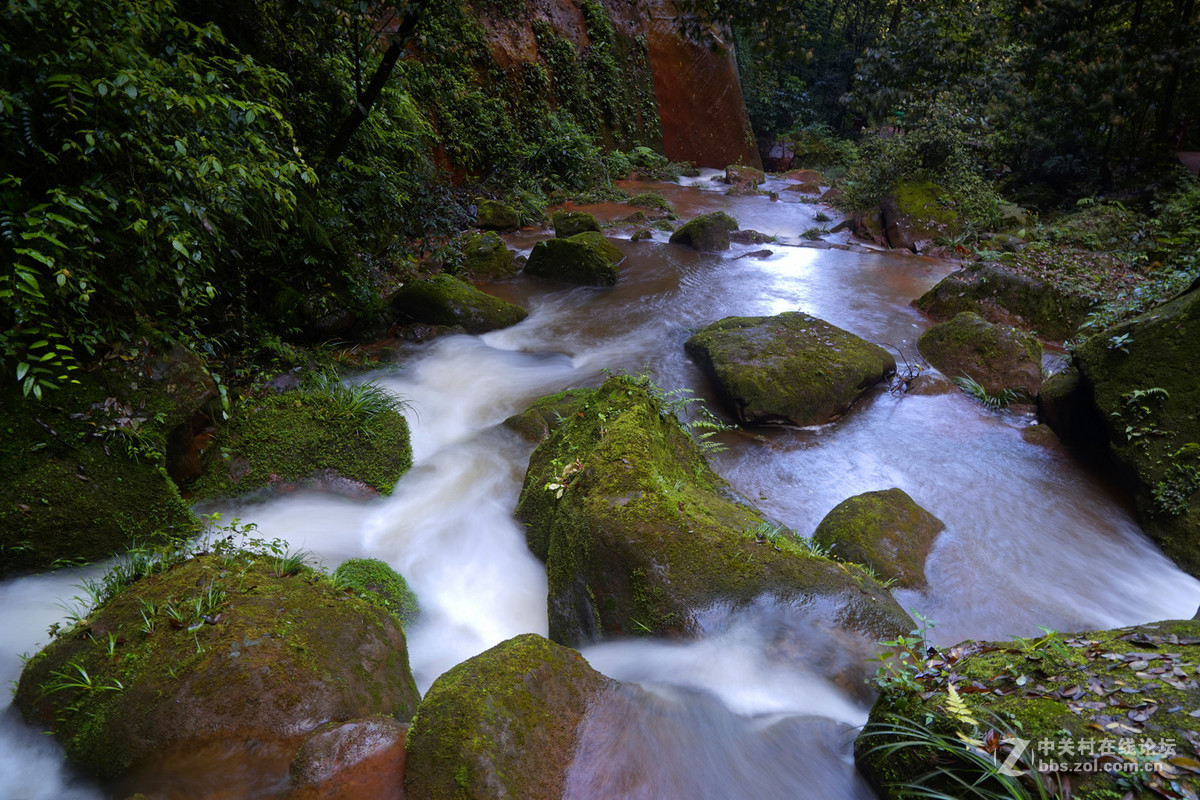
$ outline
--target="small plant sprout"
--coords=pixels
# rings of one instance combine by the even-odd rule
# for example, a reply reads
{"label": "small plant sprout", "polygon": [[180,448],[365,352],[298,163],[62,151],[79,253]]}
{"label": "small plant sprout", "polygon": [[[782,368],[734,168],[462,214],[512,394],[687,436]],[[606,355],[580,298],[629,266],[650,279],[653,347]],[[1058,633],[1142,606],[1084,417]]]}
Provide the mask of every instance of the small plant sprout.
{"label": "small plant sprout", "polygon": [[577,460],[565,466],[555,480],[547,483],[544,488],[548,491],[554,493],[556,499],[561,499],[566,489],[571,484],[571,476],[584,469],[582,462]]}
{"label": "small plant sprout", "polygon": [[287,577],[297,574],[307,567],[315,557],[310,551],[302,549],[292,552],[289,547],[273,559],[273,567],[277,577]]}

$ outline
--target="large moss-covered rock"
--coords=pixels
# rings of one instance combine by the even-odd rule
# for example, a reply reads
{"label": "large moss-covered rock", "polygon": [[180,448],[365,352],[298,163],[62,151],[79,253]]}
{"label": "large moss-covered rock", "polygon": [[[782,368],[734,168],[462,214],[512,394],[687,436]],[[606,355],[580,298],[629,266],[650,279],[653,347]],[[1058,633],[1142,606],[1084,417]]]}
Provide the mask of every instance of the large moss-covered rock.
{"label": "large moss-covered rock", "polygon": [[507,418],[502,424],[534,442],[540,442],[571,416],[577,413],[590,397],[593,389],[575,388],[552,394],[538,399],[524,411]]}
{"label": "large moss-covered rock", "polygon": [[578,653],[531,633],[504,642],[446,672],[434,682],[422,702],[409,735],[405,788],[409,796],[429,800],[477,800],[505,798],[528,800],[559,800],[563,795],[565,776],[574,754],[577,732],[589,705],[614,683],[590,667]]}
{"label": "large moss-covered rock", "polygon": [[524,271],[529,274],[554,280],[585,285],[608,286],[614,285],[619,277],[616,267],[624,255],[600,234],[595,232],[587,232],[563,239],[552,239],[539,242],[532,249]]}
{"label": "large moss-covered rock", "polygon": [[516,209],[495,200],[482,200],[477,204],[476,219],[477,227],[487,230],[509,231],[517,229],[520,225],[520,216]]}
{"label": "large moss-covered rock", "polygon": [[283,488],[301,483],[313,483],[352,494],[389,493],[398,479],[411,467],[412,457],[408,425],[403,415],[394,409],[347,409],[344,403],[322,391],[295,391],[245,403],[217,434],[218,447],[208,448],[205,474],[191,487],[197,497],[212,497],[242,494],[268,486]]}
{"label": "large moss-covered rock", "polygon": [[1173,560],[1192,575],[1200,575],[1200,379],[1200,288],[1196,288],[1142,315],[1087,340],[1076,352],[1076,361],[1093,401],[1095,410],[1107,427],[1109,446],[1133,492],[1139,518],[1144,528]]}
{"label": "large moss-covered rock", "polygon": [[702,251],[719,251],[729,249],[730,243],[729,233],[738,229],[738,223],[734,218],[719,211],[698,216],[689,221],[672,234],[669,241],[673,244],[678,244]]}
{"label": "large moss-covered rock", "polygon": [[438,274],[428,278],[414,281],[401,287],[388,300],[393,317],[399,322],[449,326],[459,326],[468,333],[477,334],[513,325],[526,318],[527,310],[479,290],[467,282],[447,274]]}
{"label": "large moss-covered rock", "polygon": [[533,452],[516,514],[526,526],[530,551],[547,562],[550,632],[553,639],[568,645],[614,635],[687,635],[698,630],[694,614],[719,603],[737,607],[768,594],[783,603],[831,602],[843,624],[878,635],[907,629],[908,619],[885,589],[858,568],[811,555],[793,537],[770,528],[757,511],[730,498],[730,488],[709,467],[695,442],[642,383],[621,377],[609,379],[578,413],[558,428]]}
{"label": "large moss-covered rock", "polygon": [[553,213],[552,222],[556,238],[568,238],[587,231],[600,232],[600,225],[592,214],[580,211],[568,211],[558,210]]}
{"label": "large moss-covered rock", "polygon": [[933,366],[952,379],[965,375],[977,382],[991,395],[998,395],[1009,389],[1031,400],[1036,397],[1041,385],[1041,343],[1031,335],[1010,327],[994,325],[973,312],[962,312],[949,321],[935,326],[924,333],[918,340],[918,350]]}
{"label": "large moss-covered rock", "polygon": [[784,423],[802,426],[827,423],[844,413],[862,393],[896,369],[894,357],[882,348],[823,321],[799,312],[788,312],[772,317],[729,317],[705,327],[684,344],[688,354],[710,378],[727,409],[743,423]]}
{"label": "large moss-covered rock", "polygon": [[[1013,743],[1008,737],[1018,737],[1027,744],[1012,768],[1026,771],[1037,764],[1062,763],[1070,770],[1072,797],[1093,798],[1195,796],[1200,789],[1196,765],[1200,751],[1200,690],[1194,668],[1200,657],[1200,621],[1175,621],[1075,634],[1057,634],[1015,643],[966,642],[929,657],[911,669],[917,689],[909,690],[894,685],[881,693],[872,709],[869,723],[854,744],[858,768],[885,800],[908,797],[900,787],[953,762],[930,748],[906,748],[890,753],[878,748],[901,739],[885,732],[898,726],[923,726],[958,743],[960,734],[997,748],[997,763],[1007,762]],[[958,710],[948,694],[950,685],[957,687]],[[933,783],[956,797],[953,785]],[[984,777],[978,766],[968,781]],[[964,713],[979,724],[963,720]]]}
{"label": "large moss-covered rock", "polygon": [[1094,298],[1082,294],[1063,282],[1046,281],[1014,271],[993,263],[976,263],[950,274],[912,304],[937,320],[947,320],[964,311],[973,311],[994,323],[1036,331],[1039,336],[1049,340],[1062,341],[1072,337],[1095,303]]}
{"label": "large moss-covered rock", "polygon": [[928,181],[902,181],[893,187],[892,191],[880,201],[880,215],[887,243],[892,248],[921,252],[930,248],[936,238],[955,235],[962,226],[956,215],[942,200],[944,192],[940,186]]}
{"label": "large moss-covered rock", "polygon": [[517,268],[513,255],[504,242],[494,231],[487,231],[482,233],[470,234],[465,237],[462,244],[463,268],[469,275],[490,278],[506,278],[516,274]]}
{"label": "large moss-covered rock", "polygon": [[944,523],[919,506],[900,488],[866,493],[849,498],[838,505],[821,521],[813,535],[813,541],[833,550],[835,557],[869,566],[884,580],[894,580],[899,587],[921,589],[926,585],[924,565],[936,536],[945,528]]}
{"label": "large moss-covered rock", "polygon": [[383,609],[338,590],[306,569],[295,571],[273,558],[236,551],[201,556],[133,583],[69,631],[65,631],[25,665],[14,701],[27,721],[51,730],[72,761],[97,776],[117,776],[136,762],[168,749],[184,752],[189,745],[217,737],[232,742],[294,742],[323,723],[381,714],[409,719],[419,699],[409,668],[403,631],[398,621]]}

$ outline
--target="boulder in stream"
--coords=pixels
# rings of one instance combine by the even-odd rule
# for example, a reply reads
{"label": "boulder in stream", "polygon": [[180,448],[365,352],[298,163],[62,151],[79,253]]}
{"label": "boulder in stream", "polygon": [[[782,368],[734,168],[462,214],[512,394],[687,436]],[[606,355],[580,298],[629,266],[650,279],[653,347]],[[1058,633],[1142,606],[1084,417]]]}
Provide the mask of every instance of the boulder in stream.
{"label": "boulder in stream", "polygon": [[[1004,763],[1019,774],[1058,764],[1057,777],[1069,778],[1072,798],[1115,798],[1136,796],[1141,797],[1195,797],[1200,791],[1200,689],[1194,667],[1200,659],[1200,621],[1169,621],[1116,629],[1070,634],[1054,633],[1012,642],[965,642],[942,651],[922,654],[920,663],[897,667],[910,675],[911,687],[890,680],[873,705],[867,726],[855,742],[856,764],[884,800],[912,797],[901,786],[926,778],[930,787],[958,797],[961,786],[935,776],[954,769],[968,783],[995,773],[996,765]],[[941,747],[904,747],[888,753],[884,747],[902,741],[929,740],[929,732],[943,739]],[[969,766],[964,758],[948,755],[963,752],[963,737],[976,743],[978,758]],[[1053,770],[1041,776],[1053,790],[1056,775]],[[1030,774],[1019,779],[1028,786]],[[994,779],[984,784],[997,789]]]}
{"label": "boulder in stream", "polygon": [[842,415],[862,393],[896,370],[895,358],[882,348],[819,319],[800,312],[788,312],[772,317],[729,317],[705,327],[684,344],[688,354],[708,376],[725,406],[740,422],[747,424],[782,423],[800,426],[824,424]]}
{"label": "boulder in stream", "polygon": [[770,524],[757,511],[731,498],[730,487],[710,469],[699,447],[663,403],[660,392],[645,380],[616,376],[605,382],[582,409],[563,423],[532,453],[517,511],[532,552],[547,563],[550,633],[553,640],[572,645],[611,636],[650,635],[693,635],[699,631],[696,615],[719,604],[737,608],[768,596],[781,603],[816,604],[837,610],[832,613],[843,626],[881,637],[908,630],[911,622],[886,590],[860,568],[812,554],[793,534]]}
{"label": "boulder in stream", "polygon": [[616,267],[624,257],[620,249],[599,232],[582,232],[569,238],[558,238],[541,241],[534,245],[525,268],[526,273],[545,278],[583,285],[612,286],[617,282],[618,274]]}
{"label": "boulder in stream", "polygon": [[1005,326],[994,325],[973,312],[962,312],[949,321],[935,326],[922,334],[918,341],[918,350],[933,366],[952,379],[964,376],[978,383],[989,396],[998,397],[1009,391],[1026,400],[1035,399],[1041,386],[1042,348],[1040,342],[1030,334]]}
{"label": "boulder in stream", "polygon": [[910,496],[898,488],[855,495],[840,503],[822,519],[812,537],[815,542],[832,550],[834,557],[871,567],[883,581],[893,581],[902,588],[923,589],[926,585],[924,565],[936,536],[945,528],[944,523],[914,502]]}
{"label": "boulder in stream", "polygon": [[398,620],[385,610],[341,590],[292,559],[265,551],[215,550],[182,562],[169,560],[157,571],[144,562],[135,571],[147,575],[131,582],[69,630],[63,631],[24,666],[14,703],[28,722],[46,727],[63,746],[70,760],[95,776],[120,776],[135,763],[171,751],[177,755],[211,739],[294,748],[319,725],[381,714],[404,720],[411,718],[419,698],[409,668],[404,633]]}
{"label": "boulder in stream", "polygon": [[738,230],[738,223],[734,218],[719,211],[697,216],[672,233],[669,240],[671,244],[678,244],[702,251],[718,251],[730,249],[730,232]]}
{"label": "boulder in stream", "polygon": [[1141,315],[1088,339],[1076,352],[1076,362],[1096,412],[1106,427],[1109,447],[1128,486],[1132,489],[1139,519],[1145,531],[1156,540],[1166,554],[1191,575],[1200,576],[1200,372],[1200,288],[1195,285],[1190,291]]}
{"label": "boulder in stream", "polygon": [[520,225],[520,216],[515,208],[494,200],[482,200],[477,204],[476,219],[477,227],[487,230],[508,231],[517,229]]}
{"label": "boulder in stream", "polygon": [[553,213],[552,222],[556,238],[569,238],[577,234],[589,231],[600,232],[600,225],[592,214],[581,211],[570,211],[558,210]]}
{"label": "boulder in stream", "polygon": [[514,276],[517,272],[517,267],[512,253],[495,231],[486,231],[482,233],[473,233],[465,236],[462,243],[463,269],[469,275],[488,278],[505,278]]}
{"label": "boulder in stream", "polygon": [[470,334],[479,334],[513,325],[525,319],[527,313],[525,309],[476,289],[472,284],[445,273],[409,282],[393,293],[388,302],[393,318],[400,324],[421,324],[457,327]]}
{"label": "boulder in stream", "polygon": [[408,737],[405,788],[408,796],[430,800],[509,798],[525,800],[560,800],[563,796],[565,776],[573,758],[579,727],[590,705],[615,683],[591,668],[578,653],[535,634],[525,634],[506,641],[450,669],[435,680],[420,705]]}

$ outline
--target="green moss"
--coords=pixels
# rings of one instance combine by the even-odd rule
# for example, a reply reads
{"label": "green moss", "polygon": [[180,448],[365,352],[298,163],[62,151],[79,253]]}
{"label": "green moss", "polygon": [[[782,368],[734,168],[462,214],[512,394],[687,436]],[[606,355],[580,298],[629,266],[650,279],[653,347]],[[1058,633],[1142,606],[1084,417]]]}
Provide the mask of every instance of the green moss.
{"label": "green moss", "polygon": [[513,230],[519,227],[520,221],[516,209],[494,200],[482,200],[477,204],[476,219],[476,224],[479,228],[504,231]]}
{"label": "green moss", "polygon": [[870,579],[860,586],[858,572],[808,553],[781,538],[779,548],[762,546],[751,533],[763,520],[755,510],[729,499],[727,486],[708,466],[692,439],[635,378],[610,378],[592,399],[533,452],[517,511],[533,553],[547,562],[551,638],[569,644],[610,635],[687,633],[693,628],[692,612],[719,602],[740,604],[766,593],[787,601],[835,595],[845,600],[841,618],[853,627],[869,630],[900,630],[909,623],[889,595]]}
{"label": "green moss", "polygon": [[[619,277],[612,260],[611,243],[607,243],[600,234],[582,233],[567,239],[553,239],[541,241],[534,245],[525,268],[526,273],[546,278],[586,285],[613,286]],[[598,236],[605,244],[595,241],[592,236]]]}
{"label": "green moss", "polygon": [[339,565],[335,573],[338,579],[359,596],[384,608],[392,613],[407,627],[419,614],[418,599],[402,576],[381,559],[349,559]]}
{"label": "green moss", "polygon": [[729,233],[738,229],[738,224],[736,220],[723,212],[718,211],[696,217],[686,223],[670,237],[670,243],[683,245],[700,251],[716,251],[729,249]]}
{"label": "green moss", "polygon": [[600,227],[594,216],[589,213],[579,211],[571,212],[559,210],[551,216],[556,238],[569,238],[577,234],[587,231],[599,231]]}
{"label": "green moss", "polygon": [[590,702],[611,683],[589,667],[579,654],[530,633],[506,641],[446,672],[433,683],[422,702],[407,739],[406,790],[414,796],[434,798],[480,798],[485,797],[540,798],[561,797],[566,770],[574,754],[575,733]]}
{"label": "green moss", "polygon": [[511,277],[516,274],[517,270],[513,256],[501,238],[493,231],[487,231],[483,233],[468,235],[462,245],[462,268],[471,275],[493,278]]}
{"label": "green moss", "polygon": [[462,327],[468,333],[477,334],[517,324],[528,316],[525,309],[483,292],[465,281],[443,273],[409,283],[397,290],[388,301],[392,313],[399,322]]}
{"label": "green moss", "polygon": [[502,424],[534,442],[543,440],[565,420],[578,412],[592,395],[593,389],[575,388],[542,397],[529,406],[525,411],[507,418]]}
{"label": "green moss", "polygon": [[215,497],[242,494],[279,482],[306,480],[323,471],[331,471],[342,477],[362,483],[386,495],[413,463],[408,426],[403,415],[393,409],[367,415],[342,413],[321,393],[298,391],[245,403],[220,431],[217,446],[209,448],[205,473],[192,488],[196,497]]}
{"label": "green moss", "polygon": [[798,425],[825,424],[845,412],[860,394],[895,369],[895,358],[882,348],[823,321],[799,312],[787,312],[773,317],[727,317],[704,328],[684,343],[687,353],[709,377],[728,410],[741,422],[752,424],[783,422]]}
{"label": "green moss", "polygon": [[1041,386],[1041,343],[1031,335],[1010,327],[994,325],[973,312],[962,312],[949,321],[935,326],[922,334],[918,341],[919,352],[934,366],[951,378],[965,375],[978,382],[990,395],[999,395],[1007,389],[1019,392],[1029,399],[1035,398]]}
{"label": "green moss", "polygon": [[861,494],[840,503],[820,522],[812,537],[814,542],[831,549],[839,559],[867,565],[876,571],[881,578],[894,580],[900,587],[921,588],[925,586],[924,564],[936,535],[945,528],[943,523],[919,506],[902,490],[894,488],[882,491]]}
{"label": "green moss", "polygon": [[[213,737],[294,737],[298,725],[381,713],[409,719],[419,699],[409,671],[402,629],[390,614],[368,602],[340,592],[308,570],[287,577],[276,574],[272,559],[259,553],[233,552],[202,556],[136,582],[69,631],[65,631],[25,665],[14,702],[28,721],[51,728],[73,762],[100,776],[114,776],[161,749]],[[181,612],[180,628],[171,624],[168,608]],[[210,592],[217,592],[216,603],[203,605]],[[208,620],[197,613],[197,598]],[[92,687],[80,685],[84,673]]]}

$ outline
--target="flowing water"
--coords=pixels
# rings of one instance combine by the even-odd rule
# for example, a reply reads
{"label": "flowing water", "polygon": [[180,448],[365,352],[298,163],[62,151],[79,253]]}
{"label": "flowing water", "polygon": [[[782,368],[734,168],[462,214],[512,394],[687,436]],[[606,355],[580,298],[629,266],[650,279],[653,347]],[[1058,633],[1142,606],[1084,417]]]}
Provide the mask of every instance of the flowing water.
{"label": "flowing water", "polygon": [[[255,522],[261,533],[314,552],[331,567],[349,556],[381,557],[407,577],[422,603],[422,615],[409,632],[410,659],[422,692],[447,668],[519,632],[547,633],[545,568],[526,549],[522,531],[512,517],[531,446],[499,423],[544,393],[601,383],[608,371],[648,372],[666,389],[685,388],[713,400],[702,376],[682,352],[690,332],[724,316],[806,311],[916,361],[916,338],[931,324],[908,304],[954,268],[946,262],[886,253],[800,247],[818,209],[775,183],[781,199],[725,197],[706,174],[684,186],[659,186],[683,217],[723,208],[748,227],[788,244],[736,245],[726,254],[699,254],[655,240],[619,243],[628,257],[614,288],[569,287],[522,277],[484,287],[531,310],[522,324],[481,336],[453,336],[406,349],[396,364],[371,376],[410,401],[415,465],[391,496],[366,502],[304,491],[248,504],[219,506],[225,517]],[[836,503],[861,492],[898,487],[946,523],[927,562],[928,591],[896,591],[900,603],[937,622],[930,634],[936,643],[1036,634],[1039,626],[1077,630],[1191,616],[1200,601],[1200,584],[1174,567],[1138,529],[1124,499],[1104,477],[1052,441],[1026,436],[1031,417],[985,411],[933,372],[903,396],[879,388],[836,424],[815,428],[725,434],[714,467],[765,514],[807,536]],[[592,666],[626,683],[588,717],[566,791],[569,798],[871,797],[853,771],[848,748],[854,726],[864,723],[871,696],[863,682],[875,645],[832,624],[832,609],[765,604],[735,613],[710,612],[699,641],[610,641],[583,649]],[[0,800],[101,796],[96,789],[71,777],[52,741],[24,726],[10,707],[0,717]],[[81,573],[63,572],[0,583],[0,677],[16,679],[20,653],[38,649]],[[172,797],[210,796],[180,778]],[[527,251],[538,236],[514,235],[509,244]],[[617,205],[596,210],[612,219],[630,209]]]}

